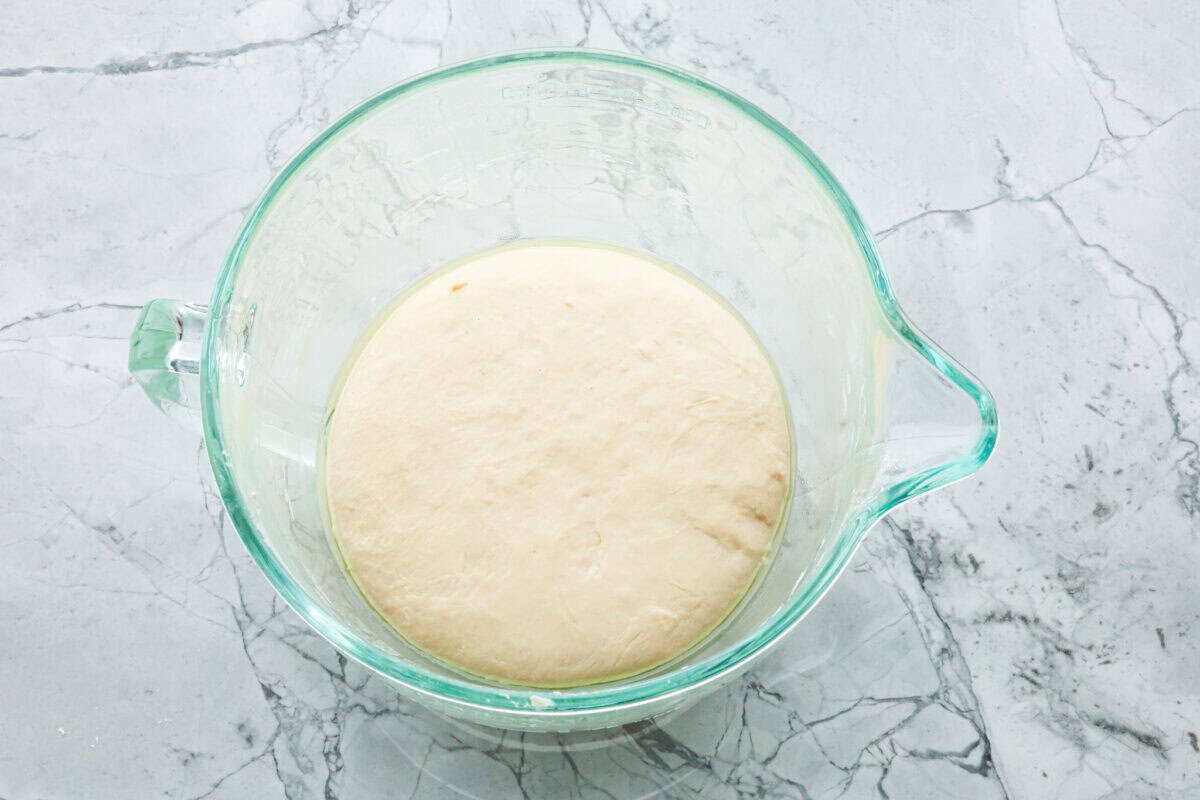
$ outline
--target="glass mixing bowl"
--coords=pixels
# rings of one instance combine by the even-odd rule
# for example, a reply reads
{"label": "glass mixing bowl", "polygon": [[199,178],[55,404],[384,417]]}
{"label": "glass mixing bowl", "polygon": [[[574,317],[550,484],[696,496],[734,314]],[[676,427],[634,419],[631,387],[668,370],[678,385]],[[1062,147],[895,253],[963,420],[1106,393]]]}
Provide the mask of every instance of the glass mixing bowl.
{"label": "glass mixing bowl", "polygon": [[[809,611],[836,578],[870,526],[895,505],[978,471],[993,447],[997,429],[993,399],[980,383],[913,328],[895,302],[871,235],[840,185],[811,151],[783,125],[747,101],[697,75],[628,55],[580,49],[506,54],[440,69],[384,91],[353,110],[306,146],[273,181],[247,217],[225,261],[208,307],[158,299],[145,306],[131,342],[130,369],[159,407],[186,420],[200,416],[213,470],[231,518],[258,566],[295,611],[339,650],[385,677],[404,695],[444,713],[488,725],[529,730],[569,730],[613,726],[675,710],[745,671]],[[369,323],[404,289],[445,264],[504,243],[548,239],[600,242],[638,250],[683,268],[717,291],[750,323],[772,355],[789,399],[795,429],[794,500],[775,558],[733,617],[705,642],[658,669],[620,681],[566,690],[527,690],[461,674],[408,645],[370,608],[341,566],[321,510],[317,456],[331,388],[346,356]]]}

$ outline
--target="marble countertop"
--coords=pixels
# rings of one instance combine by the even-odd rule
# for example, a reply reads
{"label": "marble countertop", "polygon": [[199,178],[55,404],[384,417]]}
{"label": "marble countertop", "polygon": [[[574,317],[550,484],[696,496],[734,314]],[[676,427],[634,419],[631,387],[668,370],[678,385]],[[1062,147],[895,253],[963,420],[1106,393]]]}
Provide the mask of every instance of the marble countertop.
{"label": "marble countertop", "polygon": [[[0,798],[557,798],[1196,797],[1200,789],[1200,265],[1194,252],[1200,205],[1200,9],[1182,0],[1136,10],[1109,0],[944,4],[731,3],[723,0],[383,0],[7,3],[0,19],[0,544]],[[155,296],[206,300],[224,251],[257,192],[300,145],[357,101],[411,74],[476,55],[522,47],[578,44],[639,52],[696,70],[744,94],[792,126],[833,168],[875,229],[900,299],[914,319],[994,390],[1002,416],[998,449],[981,475],[901,509],[875,528],[844,576],[812,615],[754,673],[679,717],[562,747],[556,738],[490,733],[450,723],[409,705],[306,629],[257,572],[224,514],[199,440],[157,413],[125,372],[126,339],[140,303]]]}

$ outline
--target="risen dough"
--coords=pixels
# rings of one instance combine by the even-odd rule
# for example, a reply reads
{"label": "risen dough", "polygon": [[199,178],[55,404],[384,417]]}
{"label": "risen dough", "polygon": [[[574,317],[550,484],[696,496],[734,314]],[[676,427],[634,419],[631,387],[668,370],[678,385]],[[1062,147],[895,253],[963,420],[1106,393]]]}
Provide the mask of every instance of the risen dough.
{"label": "risen dough", "polygon": [[744,593],[767,553],[788,490],[790,442],[781,389],[762,350],[747,328],[715,297],[680,275],[627,251],[595,246],[537,244],[492,251],[442,273],[396,304],[353,362],[329,424],[326,454],[327,497],[337,539],[352,574],[373,603],[413,644],[466,670],[503,681],[534,686],[564,686],[616,678],[652,667],[688,648],[724,618]]}

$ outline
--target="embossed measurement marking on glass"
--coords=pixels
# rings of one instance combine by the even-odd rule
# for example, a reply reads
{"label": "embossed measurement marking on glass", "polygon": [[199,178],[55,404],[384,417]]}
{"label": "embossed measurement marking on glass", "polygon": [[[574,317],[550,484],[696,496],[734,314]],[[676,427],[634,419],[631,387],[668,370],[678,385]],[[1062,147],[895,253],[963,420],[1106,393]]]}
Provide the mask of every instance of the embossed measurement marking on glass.
{"label": "embossed measurement marking on glass", "polygon": [[710,122],[709,117],[698,111],[675,104],[660,98],[651,98],[631,89],[617,89],[604,86],[558,81],[547,81],[533,84],[509,86],[501,88],[501,97],[506,100],[525,100],[533,98],[575,97],[593,99],[607,99],[635,106],[703,128],[709,128]]}

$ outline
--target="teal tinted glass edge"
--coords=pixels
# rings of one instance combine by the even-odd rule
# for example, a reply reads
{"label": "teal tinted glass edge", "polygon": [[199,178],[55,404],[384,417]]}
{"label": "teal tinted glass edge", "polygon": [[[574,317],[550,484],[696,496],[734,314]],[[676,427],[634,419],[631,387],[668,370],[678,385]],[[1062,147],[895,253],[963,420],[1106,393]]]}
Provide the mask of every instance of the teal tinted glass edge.
{"label": "teal tinted glass edge", "polygon": [[[895,298],[871,233],[840,184],[818,157],[791,130],[746,99],[697,75],[653,60],[616,52],[575,49],[546,49],[516,52],[469,61],[424,73],[364,101],[307,144],[282,170],[254,203],[225,259],[212,296],[201,364],[203,426],[211,465],[230,518],[253,559],[286,602],[322,636],[358,662],[413,691],[460,706],[525,717],[596,713],[658,701],[720,678],[762,653],[808,612],[837,578],[870,527],[899,503],[973,474],[984,464],[994,448],[998,427],[994,400],[984,385],[910,325]],[[840,208],[861,249],[881,308],[894,331],[977,404],[982,432],[970,452],[919,473],[881,491],[850,520],[823,566],[804,590],[741,642],[696,664],[644,681],[617,687],[589,687],[554,696],[554,707],[544,709],[545,690],[491,687],[449,677],[436,676],[376,648],[351,631],[312,600],[288,575],[259,535],[246,510],[221,433],[219,371],[213,361],[219,350],[220,321],[232,295],[243,257],[267,212],[293,176],[327,145],[387,103],[419,87],[503,65],[539,61],[577,62],[628,67],[672,79],[721,99],[774,134],[813,170]]]}

